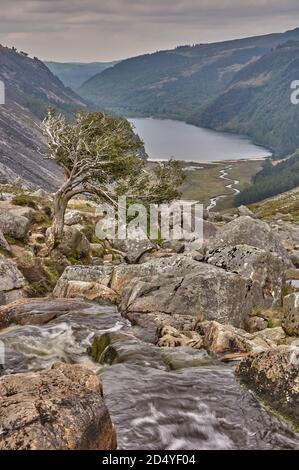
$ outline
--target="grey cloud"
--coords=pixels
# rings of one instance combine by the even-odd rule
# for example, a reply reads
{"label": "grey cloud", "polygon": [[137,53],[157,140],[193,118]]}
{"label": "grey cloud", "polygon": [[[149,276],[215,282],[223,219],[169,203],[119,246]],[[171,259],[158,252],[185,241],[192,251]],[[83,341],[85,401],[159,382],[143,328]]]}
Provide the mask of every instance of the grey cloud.
{"label": "grey cloud", "polygon": [[299,7],[298,0],[216,0],[113,0],[107,1],[95,0],[1,0],[0,42],[12,44],[42,58],[49,58],[61,60],[96,60],[126,57],[158,49],[169,48],[181,43],[207,42],[249,35],[260,34],[288,29],[299,26]]}

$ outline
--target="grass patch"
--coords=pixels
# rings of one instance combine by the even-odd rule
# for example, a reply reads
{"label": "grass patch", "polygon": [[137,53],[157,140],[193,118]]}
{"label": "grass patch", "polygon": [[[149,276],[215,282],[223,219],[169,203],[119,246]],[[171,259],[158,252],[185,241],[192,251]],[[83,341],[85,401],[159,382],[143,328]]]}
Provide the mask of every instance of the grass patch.
{"label": "grass patch", "polygon": [[29,207],[36,210],[37,208],[38,210],[38,200],[36,197],[25,194],[18,194],[11,201],[13,205],[25,207]]}

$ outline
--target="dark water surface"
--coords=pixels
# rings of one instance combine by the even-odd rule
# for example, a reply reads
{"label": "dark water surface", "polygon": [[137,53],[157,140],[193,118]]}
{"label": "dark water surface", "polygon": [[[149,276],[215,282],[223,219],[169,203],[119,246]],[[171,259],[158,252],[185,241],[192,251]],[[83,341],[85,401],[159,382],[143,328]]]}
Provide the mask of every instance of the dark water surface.
{"label": "dark water surface", "polygon": [[172,158],[179,160],[199,162],[210,162],[228,160],[259,158],[264,158],[271,155],[271,152],[264,148],[253,144],[250,140],[233,134],[217,132],[190,125],[183,122],[166,119],[166,120],[151,118],[133,118],[128,120],[135,125],[135,130],[144,142],[146,151],[150,159],[157,160],[168,160]]}

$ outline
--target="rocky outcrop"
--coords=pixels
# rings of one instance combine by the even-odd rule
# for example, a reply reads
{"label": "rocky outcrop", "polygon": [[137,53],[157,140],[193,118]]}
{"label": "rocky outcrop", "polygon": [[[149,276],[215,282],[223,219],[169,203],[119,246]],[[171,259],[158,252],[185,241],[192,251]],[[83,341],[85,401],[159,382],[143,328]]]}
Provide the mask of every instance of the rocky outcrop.
{"label": "rocky outcrop", "polygon": [[243,245],[247,245],[262,249],[263,250],[276,253],[281,257],[286,265],[290,265],[289,255],[283,246],[279,236],[271,230],[270,226],[266,223],[248,216],[241,216],[225,225],[219,231],[214,239],[211,240],[208,245],[209,251],[215,250],[219,248],[225,248],[230,246]]}
{"label": "rocky outcrop", "polygon": [[0,450],[110,450],[116,448],[116,438],[113,426],[103,399],[102,387],[96,375],[80,366],[57,363],[49,370],[45,371],[11,375],[7,375],[0,378]]}
{"label": "rocky outcrop", "polygon": [[126,261],[131,264],[138,263],[143,254],[153,251],[155,247],[154,243],[140,230],[130,230],[129,237],[123,240],[119,239],[115,239],[113,242],[113,247],[119,251],[124,254]]}
{"label": "rocky outcrop", "polygon": [[236,371],[241,380],[263,400],[272,407],[279,413],[291,419],[298,425],[299,423],[299,348],[281,347],[256,354],[251,354],[242,360]]}
{"label": "rocky outcrop", "polygon": [[[69,258],[81,259],[89,256],[90,252],[90,244],[87,238],[78,226],[66,226],[64,229],[64,233],[63,238],[59,246],[59,252]],[[48,237],[50,233],[48,230]]]}
{"label": "rocky outcrop", "polygon": [[0,210],[0,229],[5,236],[9,236],[15,239],[19,240],[23,240],[26,238],[30,225],[30,221],[25,217],[21,215],[14,214],[8,211]]}
{"label": "rocky outcrop", "polygon": [[147,314],[152,313],[181,314],[196,316],[201,315],[208,320],[215,320],[225,324],[229,324],[238,327],[243,327],[245,319],[255,306],[263,305],[264,301],[262,290],[258,284],[235,273],[227,272],[220,268],[194,261],[193,270],[186,273],[177,269],[175,274],[166,274],[140,278],[131,281],[124,290],[120,306],[122,313],[126,315],[131,312],[135,312]]}
{"label": "rocky outcrop", "polygon": [[281,306],[282,296],[282,291],[284,284],[284,276],[285,268],[284,261],[276,253],[272,253],[265,250],[246,245],[239,245],[235,246],[230,246],[212,251],[206,256],[205,261],[210,264],[220,267],[230,272],[235,272],[251,280],[256,282],[261,286],[266,305],[270,308],[276,308]]}
{"label": "rocky outcrop", "polygon": [[284,297],[283,304],[283,318],[282,323],[285,330],[290,336],[294,335],[299,337],[299,292],[297,292]]}
{"label": "rocky outcrop", "polygon": [[26,283],[24,278],[22,274],[19,270],[14,262],[0,255],[0,305],[4,305],[22,297],[24,294],[23,289]]}
{"label": "rocky outcrop", "polygon": [[25,325],[39,325],[44,324],[59,317],[70,313],[73,314],[78,312],[87,314],[94,309],[94,305],[91,303],[78,300],[66,299],[23,299],[15,301],[8,305],[0,307],[0,329],[8,326],[12,324]]}

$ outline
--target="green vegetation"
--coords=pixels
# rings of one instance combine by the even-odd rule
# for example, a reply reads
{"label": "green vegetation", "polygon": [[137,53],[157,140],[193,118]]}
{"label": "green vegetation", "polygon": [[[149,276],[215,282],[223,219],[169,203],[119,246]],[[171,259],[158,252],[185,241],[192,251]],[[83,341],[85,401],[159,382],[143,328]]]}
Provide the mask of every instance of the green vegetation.
{"label": "green vegetation", "polygon": [[14,197],[11,202],[12,202],[12,204],[19,206],[29,207],[35,209],[39,208],[38,207],[38,200],[36,197],[26,194],[22,193],[24,194],[19,194]]}
{"label": "green vegetation", "polygon": [[[183,199],[197,200],[208,206],[211,198],[221,195],[225,195],[225,198],[218,200],[216,210],[228,209],[234,206],[234,194],[231,189],[225,187],[230,181],[219,178],[220,170],[225,170],[228,174],[228,178],[241,182],[235,187],[241,190],[250,185],[251,181],[254,176],[261,168],[261,161],[253,160],[244,160],[229,162],[221,162],[214,164],[200,164],[191,166],[197,166],[200,168],[185,172],[186,178],[181,188]],[[228,165],[231,169],[227,170]]]}
{"label": "green vegetation", "polygon": [[264,163],[263,168],[253,179],[253,183],[250,187],[246,188],[239,194],[235,197],[235,205],[238,206],[242,204],[251,204],[265,199],[282,193],[299,186],[299,153],[295,153],[294,155],[283,161],[274,165],[268,160]]}
{"label": "green vegetation", "polygon": [[299,76],[299,42],[292,41],[280,46],[243,68],[223,91],[191,118],[190,122],[219,130],[234,132],[249,135],[253,140],[272,149],[277,156],[283,156],[295,151],[299,146],[299,107],[292,104],[290,99],[291,95],[290,83]]}
{"label": "green vegetation", "polygon": [[299,122],[298,118],[299,106],[292,105],[290,101],[291,90],[290,83],[299,77],[299,28],[282,34],[276,34],[212,44],[179,47],[173,50],[144,55],[123,61],[88,80],[78,91],[84,98],[91,100],[103,108],[127,116],[150,116],[180,119],[196,125],[248,135],[256,141],[274,150],[278,156],[294,151],[299,145]]}
{"label": "green vegetation", "polygon": [[180,162],[171,161],[155,166],[150,173],[146,167],[146,161],[140,157],[139,151],[143,146],[142,141],[133,133],[132,126],[128,121],[101,113],[78,113],[74,122],[68,122],[64,116],[57,114],[50,110],[42,126],[49,145],[48,157],[64,170],[64,181],[54,197],[54,217],[52,229],[49,238],[49,246],[51,250],[57,247],[63,238],[64,218],[68,203],[76,196],[83,194],[87,194],[112,207],[116,205],[118,196],[124,195],[130,200],[158,203],[171,201],[180,195],[179,188],[183,180]]}

